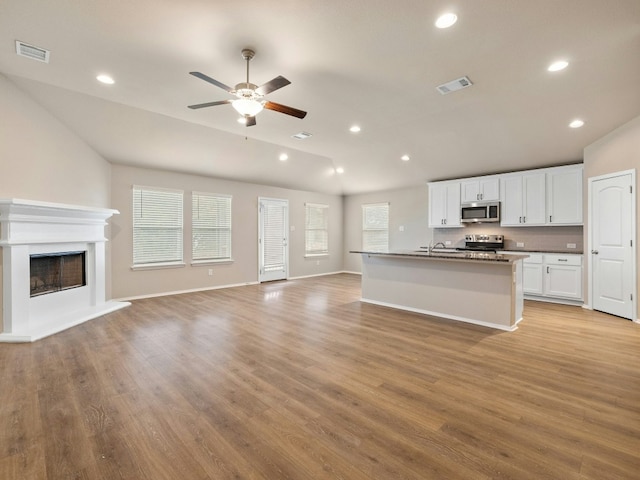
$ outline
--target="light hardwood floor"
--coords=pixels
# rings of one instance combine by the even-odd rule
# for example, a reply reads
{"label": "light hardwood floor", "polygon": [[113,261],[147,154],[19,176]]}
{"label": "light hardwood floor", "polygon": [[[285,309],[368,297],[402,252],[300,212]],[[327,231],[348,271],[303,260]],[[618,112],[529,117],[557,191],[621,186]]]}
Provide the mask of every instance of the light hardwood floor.
{"label": "light hardwood floor", "polygon": [[511,333],[360,303],[360,276],[342,274],[136,301],[132,306],[32,344],[0,344],[0,479],[78,479],[105,480],[306,479],[387,480],[404,479],[640,479],[640,324],[576,307],[525,302],[525,320]]}

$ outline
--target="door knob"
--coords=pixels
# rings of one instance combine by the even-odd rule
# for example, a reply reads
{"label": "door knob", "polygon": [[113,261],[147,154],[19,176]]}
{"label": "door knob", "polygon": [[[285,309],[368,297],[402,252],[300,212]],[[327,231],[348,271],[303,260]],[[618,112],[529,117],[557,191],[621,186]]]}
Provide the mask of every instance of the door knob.
{"label": "door knob", "polygon": [[599,253],[598,250],[592,250],[591,253],[597,255]]}

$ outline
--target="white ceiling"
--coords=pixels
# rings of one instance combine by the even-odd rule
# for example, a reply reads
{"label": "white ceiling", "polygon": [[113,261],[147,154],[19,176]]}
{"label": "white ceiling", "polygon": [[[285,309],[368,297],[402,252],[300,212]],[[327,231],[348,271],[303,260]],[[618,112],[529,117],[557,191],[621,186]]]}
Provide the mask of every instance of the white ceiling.
{"label": "white ceiling", "polygon": [[[0,70],[112,163],[152,167],[325,193],[350,194],[422,184],[426,181],[546,166],[581,161],[583,148],[640,113],[640,0],[446,0],[323,0],[233,0],[137,0],[133,1],[81,0],[3,0],[0,4]],[[239,52],[249,46],[257,52],[251,63],[251,81],[259,85],[281,74],[293,83],[268,95],[270,100],[309,112],[304,120],[265,110],[257,116],[257,126],[243,127],[230,104],[192,111],[187,105],[231,98],[228,93],[187,73],[198,70],[230,86],[245,80],[245,64]],[[49,65],[15,55],[15,39],[51,50]],[[441,97],[435,86],[465,75],[475,84],[470,88]],[[438,14],[451,10],[458,14],[458,23],[444,31],[432,26]],[[546,71],[548,64],[560,58],[570,61],[568,69],[553,74]],[[115,78],[116,84],[108,87],[95,81],[96,74],[107,72]],[[583,118],[585,126],[576,130],[566,127],[573,118]],[[301,130],[314,134],[307,141],[290,138]],[[348,132],[352,123],[362,126],[359,135]],[[286,151],[290,160],[279,162],[278,155]],[[409,163],[399,160],[404,153],[411,156]],[[344,174],[333,172],[343,166]]]}

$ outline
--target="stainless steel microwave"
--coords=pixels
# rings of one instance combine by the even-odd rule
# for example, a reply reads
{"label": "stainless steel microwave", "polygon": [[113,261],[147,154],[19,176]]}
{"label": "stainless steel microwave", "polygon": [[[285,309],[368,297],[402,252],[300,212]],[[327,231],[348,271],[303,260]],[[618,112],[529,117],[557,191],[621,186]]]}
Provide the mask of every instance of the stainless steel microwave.
{"label": "stainless steel microwave", "polygon": [[465,203],[461,205],[461,223],[479,223],[500,222],[500,202],[472,202],[470,203]]}

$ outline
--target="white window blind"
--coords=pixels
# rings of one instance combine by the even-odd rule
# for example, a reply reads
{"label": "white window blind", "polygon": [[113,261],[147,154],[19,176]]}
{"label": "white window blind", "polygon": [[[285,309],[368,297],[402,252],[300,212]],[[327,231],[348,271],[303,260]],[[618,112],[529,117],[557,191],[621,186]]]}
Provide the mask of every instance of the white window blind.
{"label": "white window blind", "polygon": [[305,232],[305,255],[324,255],[328,254],[328,205],[307,203],[305,206],[306,211]]}
{"label": "white window blind", "polygon": [[156,264],[161,263],[182,262],[183,258],[183,192],[152,187],[145,187],[133,185],[133,261],[134,265]]}
{"label": "white window blind", "polygon": [[368,204],[362,205],[362,228],[363,250],[368,251],[383,251],[388,250],[389,240],[389,203],[378,203],[376,204]]}
{"label": "white window blind", "polygon": [[218,260],[231,259],[231,208],[232,196],[224,195],[192,192],[192,260]]}
{"label": "white window blind", "polygon": [[279,202],[265,202],[263,205],[264,227],[263,236],[263,268],[265,272],[281,271],[285,271],[285,250],[284,243],[286,223],[286,205]]}

